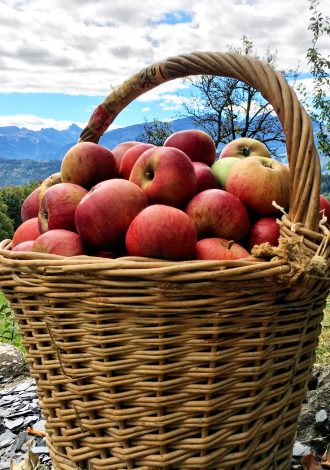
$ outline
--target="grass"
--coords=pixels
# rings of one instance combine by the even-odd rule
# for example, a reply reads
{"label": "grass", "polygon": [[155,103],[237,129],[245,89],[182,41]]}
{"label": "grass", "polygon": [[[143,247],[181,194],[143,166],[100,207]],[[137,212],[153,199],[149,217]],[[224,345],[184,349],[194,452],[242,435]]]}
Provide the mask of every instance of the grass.
{"label": "grass", "polygon": [[330,366],[330,300],[329,298],[324,314],[324,318],[322,323],[322,327],[321,334],[319,340],[319,344],[316,351],[316,363],[326,366]]}
{"label": "grass", "polygon": [[[10,343],[17,347],[22,351],[25,352],[21,337],[18,331],[18,327],[8,306],[8,304],[3,294],[0,289],[0,342]],[[326,366],[330,366],[330,297],[329,299],[324,314],[324,319],[322,323],[322,331],[319,340],[319,344],[316,351],[316,363]]]}
{"label": "grass", "polygon": [[14,319],[13,315],[3,294],[0,289],[0,342],[9,343],[15,346],[23,352],[25,352],[25,349],[23,345],[22,338],[18,331],[18,326]]}

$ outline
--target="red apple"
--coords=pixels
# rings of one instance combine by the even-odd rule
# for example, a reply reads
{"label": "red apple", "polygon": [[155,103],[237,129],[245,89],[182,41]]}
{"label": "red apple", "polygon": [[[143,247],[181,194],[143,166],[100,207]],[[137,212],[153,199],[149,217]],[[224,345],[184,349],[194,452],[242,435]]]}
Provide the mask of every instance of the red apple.
{"label": "red apple", "polygon": [[278,209],[273,206],[273,201],[286,210],[289,205],[289,194],[290,176],[288,168],[284,164],[266,157],[246,157],[234,165],[227,178],[226,185],[226,190],[240,199],[248,209],[257,214],[262,215],[272,215],[277,213]]}
{"label": "red apple", "polygon": [[90,256],[93,256],[107,258],[113,258],[115,257],[113,251],[101,250],[89,250],[87,254]]}
{"label": "red apple", "polygon": [[226,144],[220,153],[219,159],[229,157],[233,157],[244,158],[250,156],[260,156],[264,157],[271,158],[271,155],[267,147],[261,142],[259,140],[246,137],[242,137],[237,139],[233,140]]}
{"label": "red apple", "polygon": [[121,143],[114,147],[111,151],[115,159],[117,166],[118,170],[120,168],[121,160],[122,159],[125,152],[130,148],[136,145],[141,143],[142,142],[134,141],[127,141]]}
{"label": "red apple", "polygon": [[169,260],[184,260],[193,259],[195,255],[196,239],[196,231],[193,223],[189,216],[180,209],[165,205],[156,204],[148,207],[139,213],[133,220],[128,229],[126,236],[126,243],[127,253],[132,256],[138,256],[156,258],[163,258]]}
{"label": "red apple", "polygon": [[12,249],[12,251],[18,252],[16,251],[27,252],[31,252],[34,242],[34,240],[29,240],[31,241],[25,241],[18,244],[14,247]]}
{"label": "red apple", "polygon": [[40,185],[31,193],[27,196],[22,205],[21,212],[21,217],[23,222],[29,218],[38,217],[40,207],[40,203],[42,198],[44,194],[50,187],[54,185],[62,182],[61,178],[61,174],[62,173],[58,172],[51,175],[42,181]]}
{"label": "red apple", "polygon": [[197,180],[197,188],[196,193],[209,189],[214,189],[219,188],[219,184],[217,179],[214,173],[209,166],[204,163],[200,162],[193,162],[194,167]]}
{"label": "red apple", "polygon": [[271,246],[277,246],[280,234],[280,225],[276,221],[276,217],[262,217],[252,224],[250,229],[249,240],[249,245],[251,249],[255,245],[268,242]]}
{"label": "red apple", "polygon": [[155,145],[146,143],[140,143],[132,146],[124,153],[120,163],[119,170],[119,174],[122,178],[129,179],[131,171],[135,163],[145,150],[155,147]]}
{"label": "red apple", "polygon": [[196,245],[196,259],[201,260],[232,260],[246,258],[250,256],[249,252],[239,244],[233,241],[222,238],[206,238],[198,241]]}
{"label": "red apple", "polygon": [[327,198],[322,195],[320,195],[320,213],[321,219],[324,215],[327,219],[327,224],[330,224],[330,202]]}
{"label": "red apple", "polygon": [[77,206],[80,201],[88,192],[85,188],[73,183],[59,183],[49,188],[45,193],[41,201],[38,217],[39,221],[39,227],[40,233],[55,229],[64,229],[72,231],[76,231],[75,220],[75,213]]}
{"label": "red apple", "polygon": [[53,229],[55,230],[50,230],[40,235],[34,242],[32,249],[33,252],[39,252],[59,255],[66,256],[72,256],[81,255],[85,253],[85,249],[81,239],[77,233],[73,232],[63,229]]}
{"label": "red apple", "polygon": [[187,130],[178,131],[172,134],[165,140],[164,145],[166,147],[174,147],[181,150],[193,161],[199,161],[211,166],[216,158],[216,149],[215,144],[210,135],[203,131],[195,129],[189,129]]}
{"label": "red apple", "polygon": [[39,191],[38,196],[39,196],[39,200],[40,202],[45,192],[51,187],[62,182],[62,177],[60,172],[56,172],[45,179],[42,182],[39,187]]}
{"label": "red apple", "polygon": [[186,206],[185,211],[190,217],[194,223],[197,231],[197,235],[198,239],[216,237],[225,238],[230,240],[239,241],[244,239],[248,233],[250,225],[250,221],[248,211],[240,200],[235,196],[223,190],[217,189],[209,189],[195,195]]}
{"label": "red apple", "polygon": [[117,178],[101,182],[92,188],[86,196],[84,196],[78,205],[76,211],[75,219],[77,230],[83,241],[89,248],[93,249],[110,251],[125,244],[125,237],[128,227],[137,214],[148,205],[148,200],[142,189],[132,182],[122,179]]}
{"label": "red apple", "polygon": [[212,170],[216,177],[221,188],[226,189],[226,183],[228,175],[231,169],[235,164],[241,160],[240,158],[236,157],[226,157],[228,158],[224,158],[216,160],[211,167]]}
{"label": "red apple", "polygon": [[38,222],[38,217],[30,218],[18,226],[13,235],[12,242],[12,246],[13,248],[17,245],[23,242],[28,241],[32,241],[36,239],[40,234]]}
{"label": "red apple", "polygon": [[142,154],[133,167],[129,180],[142,188],[151,203],[165,204],[176,207],[182,207],[196,192],[197,181],[193,163],[185,153],[178,149],[170,147],[155,147],[147,150]]}
{"label": "red apple", "polygon": [[29,219],[36,217],[38,217],[38,215],[40,204],[39,191],[40,193],[40,186],[39,186],[27,196],[23,202],[21,209],[21,216],[22,222],[24,222]]}
{"label": "red apple", "polygon": [[89,189],[96,184],[102,181],[117,177],[118,173],[117,165],[114,156],[110,150],[98,144],[90,142],[79,142],[69,149],[62,160],[61,171],[62,181],[66,183],[73,183],[83,187]]}

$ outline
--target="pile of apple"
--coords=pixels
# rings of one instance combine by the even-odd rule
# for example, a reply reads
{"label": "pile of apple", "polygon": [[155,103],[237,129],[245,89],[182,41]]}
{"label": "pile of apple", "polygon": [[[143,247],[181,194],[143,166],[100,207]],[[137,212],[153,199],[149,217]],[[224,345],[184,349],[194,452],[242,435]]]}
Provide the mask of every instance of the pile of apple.
{"label": "pile of apple", "polygon": [[[98,144],[87,142],[80,142],[71,147],[63,158],[60,172],[50,176],[24,200],[21,212],[22,222],[15,232],[12,241],[12,250],[41,252],[66,256],[86,255],[116,258],[122,256],[138,256],[171,260],[214,259],[218,260],[247,258],[254,245],[267,242],[276,247],[279,236],[278,211],[273,202],[287,211],[289,204],[289,167],[273,159],[265,145],[256,139],[240,138],[232,141],[225,146],[216,160],[216,147],[211,137],[203,131],[190,129],[176,132],[169,136],[163,146],[134,142],[123,142],[111,150]],[[330,203],[320,195],[321,208],[330,221]]]}

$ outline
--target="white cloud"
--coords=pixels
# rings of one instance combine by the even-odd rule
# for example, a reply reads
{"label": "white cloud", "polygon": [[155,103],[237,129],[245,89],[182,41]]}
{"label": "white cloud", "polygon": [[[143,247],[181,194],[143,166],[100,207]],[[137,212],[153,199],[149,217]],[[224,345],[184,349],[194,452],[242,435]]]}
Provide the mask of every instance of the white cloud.
{"label": "white cloud", "polygon": [[145,107],[143,108],[142,108],[141,112],[150,112],[151,110],[151,108],[149,107]]}
{"label": "white cloud", "polygon": [[[87,122],[75,122],[63,120],[57,120],[50,118],[44,118],[37,116],[20,114],[22,115],[11,115],[13,116],[0,115],[0,127],[11,126],[16,126],[20,128],[27,128],[36,131],[45,128],[53,128],[59,130],[63,130],[67,129],[70,125],[75,124],[82,129],[86,126]],[[111,125],[108,129],[115,129],[121,126]]]}
{"label": "white cloud", "polygon": [[[39,130],[43,128],[53,128],[59,130],[64,130],[68,128],[72,123],[71,121],[58,121],[54,119],[50,118],[42,118],[37,116],[31,115],[25,115],[20,115],[7,116],[1,115],[0,118],[0,127],[5,126],[16,126],[21,128],[25,127],[32,130]],[[77,121],[76,125],[82,128],[85,128],[86,123],[78,123]]]}
{"label": "white cloud", "polygon": [[[119,84],[146,66],[171,56],[200,50],[209,51],[226,50],[228,44],[240,45],[242,36],[246,35],[253,40],[260,55],[264,55],[268,46],[277,53],[278,68],[283,69],[294,67],[300,62],[302,68],[306,68],[305,53],[311,42],[312,36],[308,28],[310,14],[308,0],[275,0],[271,2],[267,0],[210,0],[206,2],[199,0],[145,0],[141,3],[128,0],[81,0],[51,0],[1,1],[0,22],[3,40],[0,46],[0,92],[26,92],[49,91],[74,94],[105,95],[111,91],[111,87]],[[191,21],[172,24],[162,21],[167,13],[186,11]],[[320,0],[319,8],[326,16],[330,8],[328,0]],[[321,52],[328,53],[328,46],[325,41],[320,43]]]}

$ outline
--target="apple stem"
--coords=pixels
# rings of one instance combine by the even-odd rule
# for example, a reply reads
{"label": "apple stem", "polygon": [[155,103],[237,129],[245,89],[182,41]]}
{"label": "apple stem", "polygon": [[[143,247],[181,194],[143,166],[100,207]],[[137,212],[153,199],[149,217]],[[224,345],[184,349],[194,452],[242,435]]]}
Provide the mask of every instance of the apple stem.
{"label": "apple stem", "polygon": [[248,147],[243,147],[242,149],[242,153],[244,157],[245,157],[249,156],[249,152],[250,154]]}
{"label": "apple stem", "polygon": [[154,173],[153,169],[149,166],[147,166],[145,172],[145,177],[150,180],[152,180],[154,177]]}

